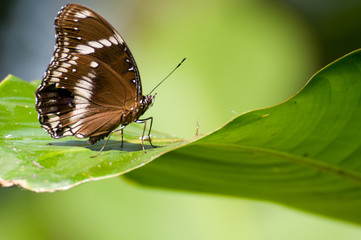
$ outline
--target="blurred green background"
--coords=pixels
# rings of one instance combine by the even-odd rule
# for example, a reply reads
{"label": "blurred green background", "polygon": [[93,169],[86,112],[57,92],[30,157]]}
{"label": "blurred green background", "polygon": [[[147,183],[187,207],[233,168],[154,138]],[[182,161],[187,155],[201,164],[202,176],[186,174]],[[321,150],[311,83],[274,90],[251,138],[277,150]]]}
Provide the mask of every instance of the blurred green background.
{"label": "blurred green background", "polygon": [[[340,1],[319,1],[285,0],[274,1],[256,0],[195,0],[173,1],[167,0],[104,1],[86,0],[78,2],[94,9],[111,22],[126,40],[134,55],[141,73],[144,93],[148,93],[184,56],[188,60],[157,91],[156,103],[145,115],[154,117],[154,129],[178,137],[193,139],[198,121],[201,133],[206,134],[220,127],[232,118],[243,112],[280,103],[295,94],[317,70],[336,59],[361,46],[361,2],[348,0]],[[361,239],[361,232],[359,227],[265,202],[209,195],[145,188],[127,183],[123,179],[116,178],[82,185],[63,192],[39,194],[15,188],[0,188],[0,239],[210,239],[235,239],[266,240],[291,239]],[[41,78],[51,57],[54,44],[54,33],[53,20],[61,6],[68,1],[24,0],[4,0],[0,4],[0,79],[11,73],[28,81]]]}

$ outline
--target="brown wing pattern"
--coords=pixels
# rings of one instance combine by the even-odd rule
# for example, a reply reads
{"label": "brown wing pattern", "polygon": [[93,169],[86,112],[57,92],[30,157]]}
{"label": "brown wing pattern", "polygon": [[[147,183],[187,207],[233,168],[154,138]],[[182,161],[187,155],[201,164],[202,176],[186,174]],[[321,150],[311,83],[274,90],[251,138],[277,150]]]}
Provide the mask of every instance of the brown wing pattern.
{"label": "brown wing pattern", "polygon": [[57,138],[73,135],[80,138],[91,137],[90,142],[93,143],[105,137],[120,124],[122,115],[142,99],[142,92],[139,72],[133,57],[125,42],[109,23],[91,9],[75,4],[69,4],[60,11],[55,21],[56,31],[56,46],[52,60],[43,78],[42,83],[36,92],[37,102],[36,106],[39,113],[39,121],[52,137]]}
{"label": "brown wing pattern", "polygon": [[139,72],[133,56],[129,48],[122,37],[120,35],[105,19],[95,12],[87,7],[76,4],[68,4],[59,13],[55,21],[57,39],[56,40],[56,44],[58,48],[66,48],[75,53],[88,53],[87,55],[93,56],[111,67],[115,71],[129,81],[137,80],[136,85],[138,97],[142,96],[141,86]]}

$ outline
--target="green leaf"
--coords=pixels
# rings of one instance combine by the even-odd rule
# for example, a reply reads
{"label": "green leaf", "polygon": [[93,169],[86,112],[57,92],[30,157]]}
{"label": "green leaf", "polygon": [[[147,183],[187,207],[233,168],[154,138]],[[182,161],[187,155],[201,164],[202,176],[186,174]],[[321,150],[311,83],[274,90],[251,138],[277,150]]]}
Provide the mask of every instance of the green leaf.
{"label": "green leaf", "polygon": [[159,148],[153,149],[149,147],[145,155],[141,150],[139,137],[143,129],[134,124],[127,127],[125,133],[126,142],[124,148],[119,147],[119,135],[114,136],[103,153],[98,158],[88,158],[96,153],[102,145],[90,146],[84,141],[68,138],[53,140],[40,128],[34,106],[34,86],[12,76],[7,77],[0,85],[0,109],[1,113],[0,138],[0,181],[3,186],[17,184],[34,191],[54,191],[69,188],[80,183],[125,174],[126,178],[145,185],[258,199],[275,202],[295,208],[360,224],[361,218],[361,51],[358,50],[334,62],[317,73],[300,92],[290,99],[276,106],[246,113],[237,117],[218,130],[202,138],[190,142],[171,138],[155,132],[154,142]]}
{"label": "green leaf", "polygon": [[237,117],[210,135],[171,151],[167,152],[155,161],[125,175],[129,179],[145,185],[201,192],[229,195],[270,201],[311,212],[360,224],[361,220],[361,51],[358,50],[336,61],[318,72],[298,94],[286,101],[276,106],[249,112]]}
{"label": "green leaf", "polygon": [[143,165],[172,148],[181,145],[184,141],[169,138],[162,134],[152,131],[152,141],[158,148],[147,147],[146,155],[142,150],[139,138],[142,133],[142,127],[136,124],[132,124],[124,129],[124,147],[120,148],[120,135],[113,134],[105,150],[97,158],[89,158],[98,152],[104,143],[88,145],[85,140],[79,140],[69,137],[56,140],[51,138],[40,126],[35,108],[35,98],[34,93],[36,89],[35,84],[28,83],[9,74],[0,84],[0,185],[5,186],[17,185],[30,190],[38,192],[64,190],[84,182],[117,176]]}

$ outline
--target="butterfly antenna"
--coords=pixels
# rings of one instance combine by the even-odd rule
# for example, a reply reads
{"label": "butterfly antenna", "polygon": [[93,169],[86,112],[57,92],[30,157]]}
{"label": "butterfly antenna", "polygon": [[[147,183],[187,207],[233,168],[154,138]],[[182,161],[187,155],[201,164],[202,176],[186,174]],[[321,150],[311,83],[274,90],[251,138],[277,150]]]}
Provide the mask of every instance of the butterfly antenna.
{"label": "butterfly antenna", "polygon": [[186,59],[187,58],[183,58],[181,62],[165,77],[162,81],[157,84],[149,94],[150,94],[161,84],[174,72],[177,68],[181,66],[181,65]]}

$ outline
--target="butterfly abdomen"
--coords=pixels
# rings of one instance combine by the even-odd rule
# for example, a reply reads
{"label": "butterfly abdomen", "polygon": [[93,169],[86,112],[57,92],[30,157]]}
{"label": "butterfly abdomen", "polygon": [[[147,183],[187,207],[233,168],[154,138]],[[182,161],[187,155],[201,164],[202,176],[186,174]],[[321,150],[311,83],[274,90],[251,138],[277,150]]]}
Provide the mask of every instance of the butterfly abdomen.
{"label": "butterfly abdomen", "polygon": [[106,133],[108,134],[105,134],[93,137],[90,137],[88,141],[87,142],[92,145],[101,140],[102,140],[110,134],[111,133]]}

